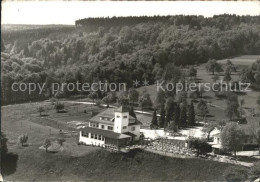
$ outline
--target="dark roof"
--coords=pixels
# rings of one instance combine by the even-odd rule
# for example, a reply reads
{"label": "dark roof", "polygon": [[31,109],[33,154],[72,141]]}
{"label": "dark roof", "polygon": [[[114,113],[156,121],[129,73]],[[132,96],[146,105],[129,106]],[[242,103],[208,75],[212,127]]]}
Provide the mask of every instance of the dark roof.
{"label": "dark roof", "polygon": [[122,106],[116,109],[115,108],[115,112],[129,112],[129,108],[126,106]]}
{"label": "dark roof", "polygon": [[132,137],[138,136],[130,132],[124,132],[126,133],[122,133],[128,135]]}
{"label": "dark roof", "polygon": [[115,131],[105,130],[101,129],[92,127],[84,127],[86,128],[81,128],[80,131],[84,131],[96,134],[99,134],[105,137],[111,138],[113,139],[117,139],[130,138],[131,136],[125,134],[117,133],[113,132]]}
{"label": "dark roof", "polygon": [[100,121],[100,117],[104,117],[112,119],[114,118],[114,109],[112,108],[107,108],[107,109],[101,112],[90,119],[90,121],[102,123],[109,124],[113,124],[113,121],[101,120]]}
{"label": "dark roof", "polygon": [[138,120],[134,118],[136,120],[134,121],[136,122],[132,123],[129,122],[128,126],[135,125],[142,125],[142,123]]}
{"label": "dark roof", "polygon": [[[121,105],[121,107],[116,109],[112,108],[108,108],[105,110],[96,115],[90,119],[91,122],[95,122],[113,125],[113,120],[115,116],[115,114],[114,116],[115,111],[120,112],[124,110]],[[141,124],[139,125],[143,124],[135,118],[133,116],[129,115],[129,119],[131,120],[135,120],[135,122],[133,123],[129,123],[129,125],[134,125]],[[100,117],[108,118],[112,120],[100,120]]]}

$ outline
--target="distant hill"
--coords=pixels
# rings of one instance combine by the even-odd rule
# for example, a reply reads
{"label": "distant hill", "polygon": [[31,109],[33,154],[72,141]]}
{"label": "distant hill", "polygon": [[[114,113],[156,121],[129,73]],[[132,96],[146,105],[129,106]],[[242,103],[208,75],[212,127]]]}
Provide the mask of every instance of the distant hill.
{"label": "distant hill", "polygon": [[[3,56],[1,71],[4,82],[2,82],[2,99],[6,102],[18,100],[29,100],[39,95],[29,96],[24,93],[15,97],[10,90],[10,85],[14,82],[27,82],[48,83],[49,86],[51,82],[85,82],[106,81],[116,83],[125,83],[131,86],[134,80],[146,80],[153,84],[155,80],[167,77],[176,71],[179,75],[178,79],[184,76],[183,72],[178,72],[178,66],[181,66],[206,63],[209,59],[224,59],[241,55],[260,55],[260,16],[249,16],[221,15],[210,18],[206,18],[202,16],[181,16],[127,17],[101,18],[89,18],[76,21],[76,26],[50,25],[6,25],[1,35],[1,50],[4,54],[13,56]],[[60,96],[64,97],[81,93],[77,91],[71,93],[64,91]],[[106,93],[99,92],[100,100]],[[48,92],[47,97],[53,96]],[[89,94],[88,91],[82,94]]]}

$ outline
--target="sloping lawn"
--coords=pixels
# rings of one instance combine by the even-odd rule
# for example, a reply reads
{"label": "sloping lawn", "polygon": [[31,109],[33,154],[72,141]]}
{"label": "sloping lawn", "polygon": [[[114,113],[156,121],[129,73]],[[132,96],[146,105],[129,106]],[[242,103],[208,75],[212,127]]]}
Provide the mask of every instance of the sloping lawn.
{"label": "sloping lawn", "polygon": [[[80,157],[72,157],[67,155],[46,153],[33,147],[28,147],[19,152],[18,166],[15,173],[8,176],[4,176],[4,179],[12,181],[16,180],[23,181],[30,181],[34,180],[39,181],[50,181],[63,180],[68,181],[105,180],[117,180],[121,181],[126,180],[165,181],[165,180],[198,181],[219,181],[223,180],[222,175],[226,168],[232,165],[212,161],[208,161],[200,159],[182,159],[165,157],[141,151],[133,151],[128,154],[121,154],[111,153],[103,150],[99,150]],[[84,146],[82,146],[82,150],[84,150]]]}

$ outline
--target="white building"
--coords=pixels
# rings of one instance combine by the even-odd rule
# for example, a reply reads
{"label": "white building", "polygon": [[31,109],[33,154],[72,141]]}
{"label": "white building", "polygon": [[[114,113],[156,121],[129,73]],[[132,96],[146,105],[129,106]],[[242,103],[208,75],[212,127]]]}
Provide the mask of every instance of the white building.
{"label": "white building", "polygon": [[104,146],[111,146],[118,147],[125,146],[131,143],[131,142],[139,140],[140,134],[140,128],[141,122],[135,118],[129,115],[128,107],[121,107],[117,109],[109,108],[90,119],[88,127],[81,128],[79,136],[79,142],[89,145]]}

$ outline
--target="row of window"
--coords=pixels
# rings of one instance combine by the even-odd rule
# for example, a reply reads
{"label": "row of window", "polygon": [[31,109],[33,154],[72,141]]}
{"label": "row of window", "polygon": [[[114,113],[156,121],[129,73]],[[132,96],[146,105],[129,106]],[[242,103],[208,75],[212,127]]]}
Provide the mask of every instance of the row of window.
{"label": "row of window", "polygon": [[[90,138],[93,139],[104,141],[105,137],[104,137],[101,135],[90,133]],[[82,136],[87,137],[85,138],[89,138],[89,133],[87,132],[82,131]]]}
{"label": "row of window", "polygon": [[99,128],[99,123],[94,123],[90,122],[90,127],[94,127]]}
{"label": "row of window", "polygon": [[111,118],[104,117],[100,117],[100,120],[111,121]]}
{"label": "row of window", "polygon": [[[120,118],[119,114],[118,116],[117,114],[116,118]],[[123,116],[123,118],[127,118],[127,116]]]}
{"label": "row of window", "polygon": [[[99,127],[99,123],[93,123],[91,121],[89,126],[92,127],[100,128]],[[111,126],[107,126],[108,131],[109,130],[113,130],[113,127]],[[105,129],[105,125],[101,125],[101,129]]]}
{"label": "row of window", "polygon": [[[94,123],[90,122],[90,127],[94,127],[99,128],[99,123]],[[111,126],[107,126],[108,131],[109,130],[113,130],[113,127]],[[105,126],[103,125],[101,125],[101,129],[105,129]],[[135,127],[133,127],[132,126],[131,131],[135,131]],[[127,129],[127,126],[123,126],[123,129]]]}

